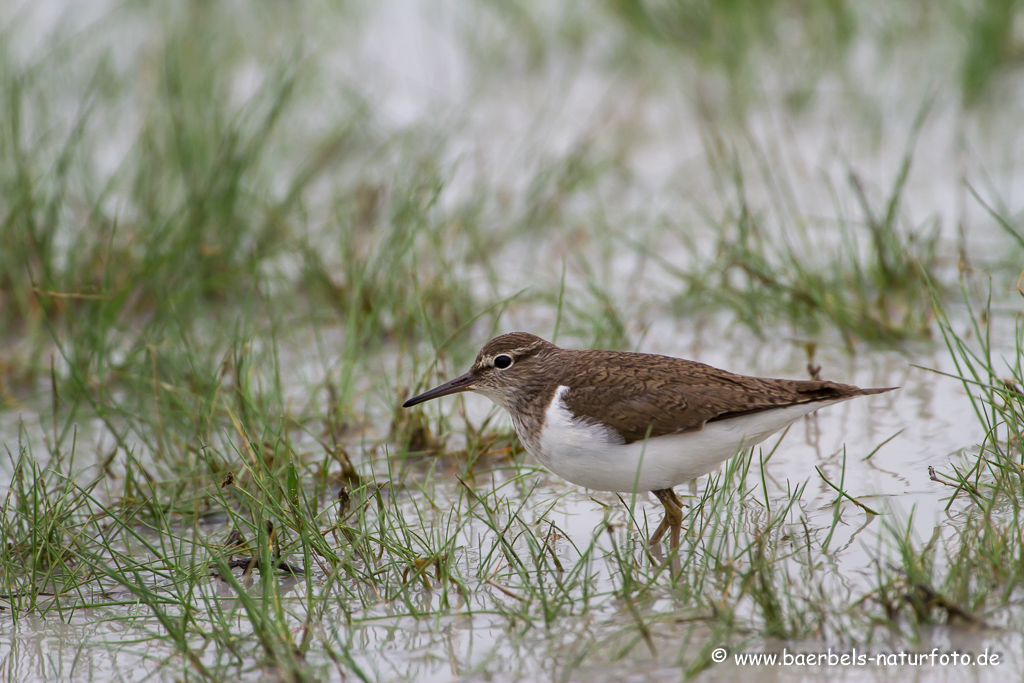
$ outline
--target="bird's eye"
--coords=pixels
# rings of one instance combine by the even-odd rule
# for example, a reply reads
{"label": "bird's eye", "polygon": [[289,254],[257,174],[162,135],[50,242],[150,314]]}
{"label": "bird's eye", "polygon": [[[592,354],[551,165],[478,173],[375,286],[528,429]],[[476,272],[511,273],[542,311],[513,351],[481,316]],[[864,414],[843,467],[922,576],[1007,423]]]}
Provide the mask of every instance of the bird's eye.
{"label": "bird's eye", "polygon": [[494,358],[493,363],[495,367],[499,369],[503,369],[507,368],[512,365],[513,361],[512,357],[506,354],[500,354]]}

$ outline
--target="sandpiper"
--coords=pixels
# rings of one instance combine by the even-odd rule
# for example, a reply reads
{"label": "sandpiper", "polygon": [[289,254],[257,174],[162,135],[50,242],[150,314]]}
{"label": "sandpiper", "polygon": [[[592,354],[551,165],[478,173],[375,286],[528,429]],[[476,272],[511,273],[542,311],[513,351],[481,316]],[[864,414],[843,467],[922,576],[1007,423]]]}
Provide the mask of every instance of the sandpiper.
{"label": "sandpiper", "polygon": [[514,332],[495,337],[483,347],[467,373],[404,402],[406,408],[439,397],[466,391],[479,392],[509,412],[517,435],[528,452],[552,472],[573,483],[595,490],[625,493],[651,491],[664,506],[665,515],[649,542],[654,547],[669,530],[672,549],[678,547],[683,509],[672,488],[706,474],[742,450],[758,444],[803,416],[826,406],[860,396],[882,393],[896,388],[861,388],[829,381],[776,379],[739,375],[693,361],[659,355],[616,351],[563,349],[530,333]]}

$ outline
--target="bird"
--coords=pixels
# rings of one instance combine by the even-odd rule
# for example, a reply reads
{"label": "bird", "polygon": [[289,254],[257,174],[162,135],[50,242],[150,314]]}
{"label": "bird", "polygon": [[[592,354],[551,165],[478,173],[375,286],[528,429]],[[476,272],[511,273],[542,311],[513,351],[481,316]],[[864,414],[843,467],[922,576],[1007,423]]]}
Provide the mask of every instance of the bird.
{"label": "bird", "polygon": [[758,444],[803,416],[827,406],[858,397],[889,392],[899,387],[865,388],[823,380],[774,379],[736,374],[695,361],[646,353],[585,349],[566,349],[527,332],[511,332],[493,338],[482,347],[468,372],[403,402],[405,409],[436,398],[469,391],[483,395],[509,413],[517,436],[527,452],[549,470],[569,482],[594,490],[627,493],[651,492],[664,506],[664,516],[648,543],[656,548],[666,532],[670,532],[670,549],[678,548],[683,517],[682,504],[673,488],[710,472],[741,451]]}

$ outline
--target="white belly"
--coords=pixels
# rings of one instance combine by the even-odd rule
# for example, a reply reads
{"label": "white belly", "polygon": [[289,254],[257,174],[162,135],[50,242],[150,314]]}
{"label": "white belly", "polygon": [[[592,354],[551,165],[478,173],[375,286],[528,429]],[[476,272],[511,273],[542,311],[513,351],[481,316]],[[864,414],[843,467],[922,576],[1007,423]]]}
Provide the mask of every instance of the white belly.
{"label": "white belly", "polygon": [[756,445],[804,415],[839,401],[825,401],[757,412],[745,416],[710,422],[700,430],[661,436],[628,444],[619,443],[616,434],[605,427],[574,420],[560,398],[568,388],[560,385],[547,411],[540,438],[532,445],[521,437],[529,452],[554,473],[571,482],[595,490],[625,492],[658,490],[680,485],[709,472],[744,448]]}

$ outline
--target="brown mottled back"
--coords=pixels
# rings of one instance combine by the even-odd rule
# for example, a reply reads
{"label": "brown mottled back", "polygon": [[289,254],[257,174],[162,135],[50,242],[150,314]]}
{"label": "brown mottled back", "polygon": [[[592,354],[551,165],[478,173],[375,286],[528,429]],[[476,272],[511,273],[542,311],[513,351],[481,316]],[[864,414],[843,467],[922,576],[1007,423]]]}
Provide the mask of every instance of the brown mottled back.
{"label": "brown mottled back", "polygon": [[626,443],[672,433],[700,429],[707,422],[770,409],[885,392],[892,389],[865,389],[828,381],[772,379],[738,375],[700,363],[672,357],[633,353],[581,350],[562,357],[565,362],[555,373],[557,384],[569,386],[562,399],[576,417],[601,422],[615,429]]}

